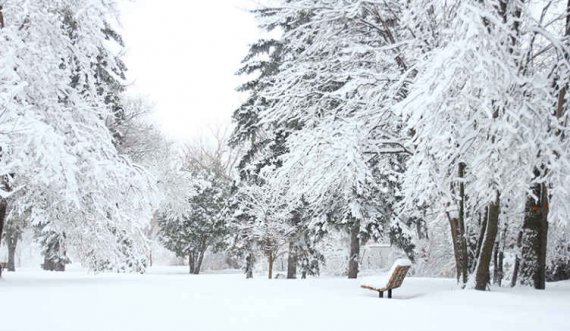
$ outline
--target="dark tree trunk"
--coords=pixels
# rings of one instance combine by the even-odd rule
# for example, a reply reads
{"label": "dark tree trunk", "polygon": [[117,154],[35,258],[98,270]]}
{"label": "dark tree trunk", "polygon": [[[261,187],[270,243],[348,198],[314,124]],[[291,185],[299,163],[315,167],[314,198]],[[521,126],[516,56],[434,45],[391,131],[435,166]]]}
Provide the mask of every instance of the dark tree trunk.
{"label": "dark tree trunk", "polygon": [[498,193],[495,203],[492,203],[488,208],[488,213],[487,226],[485,230],[485,234],[481,250],[476,269],[475,289],[485,291],[490,279],[490,274],[489,270],[491,261],[493,254],[493,250],[495,243],[498,230],[499,217],[500,213],[500,199]]}
{"label": "dark tree trunk", "polygon": [[[467,284],[468,278],[468,263],[467,240],[466,236],[465,215],[465,204],[466,200],[465,189],[465,185],[462,180],[460,183],[460,198],[459,221],[459,238],[461,261],[461,267],[463,287]],[[459,178],[463,179],[465,177],[465,173],[466,165],[462,161],[459,165]]]}
{"label": "dark tree trunk", "polygon": [[487,209],[486,207],[485,212],[483,219],[481,223],[479,237],[477,243],[477,245],[475,254],[475,258],[477,261],[480,255],[481,249],[485,235],[487,226],[488,212],[488,207]]}
{"label": "dark tree trunk", "polygon": [[502,281],[504,278],[504,253],[506,246],[506,242],[508,234],[508,226],[509,225],[505,224],[502,232],[499,239],[496,244],[494,262],[494,273],[493,282],[497,285],[502,286]]}
{"label": "dark tree trunk", "polygon": [[537,289],[545,289],[546,275],[546,262],[549,206],[548,203],[547,187],[543,184],[538,184],[533,187],[533,192],[538,200],[533,197],[528,197],[525,208],[525,217],[523,225],[523,232],[521,250],[520,283],[524,285],[532,285]]}
{"label": "dark tree trunk", "polygon": [[18,240],[18,234],[16,233],[11,233],[10,236],[7,236],[8,258],[8,264],[7,268],[9,272],[10,271],[14,272],[15,270],[15,254],[17,246]]}
{"label": "dark tree trunk", "polygon": [[194,262],[194,253],[190,253],[188,257],[189,269],[189,273],[192,274],[193,274],[195,269]]}
{"label": "dark tree trunk", "polygon": [[348,277],[350,279],[356,279],[358,275],[359,269],[360,244],[360,221],[354,220],[354,223],[351,229],[350,254],[349,260]]}
{"label": "dark tree trunk", "polygon": [[296,245],[293,241],[289,241],[289,251],[287,263],[287,279],[296,279],[297,269],[297,265],[298,261]]}
{"label": "dark tree trunk", "polygon": [[453,248],[455,260],[456,272],[456,277],[458,284],[461,279],[461,273],[462,267],[459,239],[458,223],[458,219],[449,217],[450,229]]}
{"label": "dark tree trunk", "polygon": [[270,251],[268,257],[268,279],[272,279],[273,277],[273,268],[275,259],[274,255],[272,251]]}
{"label": "dark tree trunk", "polygon": [[504,256],[503,252],[500,248],[500,243],[496,241],[493,256],[493,284],[500,286],[501,286],[502,281],[503,277],[503,262]]}
{"label": "dark tree trunk", "polygon": [[454,252],[456,265],[456,275],[458,283],[461,282],[464,287],[468,280],[468,262],[467,245],[464,228],[461,230],[462,226],[462,222],[458,219],[449,219],[451,229]]}
{"label": "dark tree trunk", "polygon": [[198,255],[198,258],[195,264],[195,267],[194,274],[198,275],[200,273],[201,269],[201,268],[207,247],[204,243],[201,248],[201,250]]}
{"label": "dark tree trunk", "polygon": [[520,257],[520,250],[522,243],[522,232],[519,232],[517,240],[517,247],[519,251],[516,255],[515,257],[515,261],[513,271],[513,275],[511,279],[511,287],[515,287],[518,281],[518,277],[520,269],[521,258]]}
{"label": "dark tree trunk", "polygon": [[255,258],[252,252],[249,252],[247,256],[246,257],[246,265],[245,269],[246,279],[250,279],[253,278],[253,271],[255,260]]}
{"label": "dark tree trunk", "polygon": [[3,233],[4,226],[7,214],[7,202],[5,199],[1,198],[0,199],[0,243],[1,245],[1,240]]}

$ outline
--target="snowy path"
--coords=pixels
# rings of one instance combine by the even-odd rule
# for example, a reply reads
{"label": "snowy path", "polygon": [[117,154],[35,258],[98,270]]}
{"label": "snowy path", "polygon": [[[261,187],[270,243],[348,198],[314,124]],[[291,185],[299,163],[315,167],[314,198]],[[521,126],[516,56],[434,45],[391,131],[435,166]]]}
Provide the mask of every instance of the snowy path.
{"label": "snowy path", "polygon": [[523,289],[516,290],[502,289],[488,293],[456,290],[453,280],[407,278],[402,289],[394,292],[394,300],[378,299],[374,292],[358,289],[360,281],[332,278],[288,281],[259,279],[245,280],[241,274],[212,274],[193,276],[184,273],[184,268],[155,269],[146,275],[124,275],[108,274],[95,276],[76,271],[61,274],[32,271],[5,274],[5,279],[0,281],[0,331],[99,331],[154,330],[176,331],[301,330],[423,330],[462,330],[570,331],[570,282],[551,284],[547,291],[539,292]]}

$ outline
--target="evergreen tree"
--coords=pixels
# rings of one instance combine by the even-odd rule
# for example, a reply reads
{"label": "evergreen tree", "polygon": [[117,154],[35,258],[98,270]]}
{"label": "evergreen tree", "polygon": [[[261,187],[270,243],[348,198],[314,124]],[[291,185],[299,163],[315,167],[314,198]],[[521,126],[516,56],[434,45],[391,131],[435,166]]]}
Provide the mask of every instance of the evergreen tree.
{"label": "evergreen tree", "polygon": [[228,232],[228,226],[224,211],[225,206],[229,195],[230,183],[223,166],[220,154],[213,154],[217,157],[207,157],[207,153],[196,157],[191,157],[188,167],[190,186],[183,203],[177,206],[167,204],[160,212],[158,220],[160,239],[164,246],[180,257],[187,258],[189,263],[190,273],[196,274],[200,272],[205,253],[208,248],[216,250],[223,248],[225,238]]}
{"label": "evergreen tree", "polygon": [[[308,227],[298,224],[297,229],[291,229],[292,223],[287,224],[291,217],[292,208],[279,202],[278,196],[268,192],[261,193],[268,189],[267,175],[282,164],[279,158],[287,154],[286,141],[291,132],[302,128],[302,122],[291,122],[286,125],[269,129],[260,122],[262,114],[271,111],[274,102],[260,95],[272,84],[272,78],[278,71],[285,58],[294,56],[282,41],[277,39],[261,39],[249,47],[249,52],[243,60],[243,66],[236,74],[255,77],[239,87],[238,91],[248,93],[248,98],[233,114],[235,128],[230,138],[230,146],[242,150],[242,156],[238,165],[239,178],[233,186],[231,203],[227,204],[239,234],[232,238],[232,253],[246,260],[246,275],[252,276],[256,252],[263,251],[270,265],[284,250],[284,241],[289,240],[290,270],[294,268],[291,263],[297,264],[296,254],[305,254],[300,250],[305,246],[295,242]],[[307,21],[310,13],[304,12],[274,20],[282,11],[275,8],[266,8],[252,11],[260,21],[260,27],[268,32],[278,29],[289,31]],[[264,206],[262,210],[254,206]]]}

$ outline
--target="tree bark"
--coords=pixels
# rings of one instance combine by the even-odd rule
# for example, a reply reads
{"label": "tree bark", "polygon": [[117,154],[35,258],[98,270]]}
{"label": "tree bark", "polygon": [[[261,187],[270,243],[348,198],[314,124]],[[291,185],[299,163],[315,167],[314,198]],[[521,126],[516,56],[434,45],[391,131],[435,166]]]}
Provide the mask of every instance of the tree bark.
{"label": "tree bark", "polygon": [[503,252],[500,248],[499,242],[496,242],[495,245],[493,256],[493,284],[500,286],[501,286],[502,281],[503,277],[503,262],[504,256]]}
{"label": "tree bark", "polygon": [[348,277],[350,279],[356,279],[358,275],[359,269],[360,244],[360,221],[354,219],[354,223],[351,229],[350,254],[349,260]]}
{"label": "tree bark", "polygon": [[5,199],[1,198],[0,199],[0,243],[1,245],[1,240],[3,233],[4,226],[7,214],[7,202]]}
{"label": "tree bark", "polygon": [[499,217],[500,213],[500,199],[498,191],[497,193],[497,197],[495,202],[488,207],[488,213],[487,226],[485,230],[485,235],[481,249],[481,252],[478,261],[476,270],[475,289],[480,290],[486,290],[490,279],[489,269],[493,253],[493,250],[498,230]]}
{"label": "tree bark", "polygon": [[8,256],[8,265],[7,267],[8,271],[14,272],[15,270],[15,254],[17,246],[18,240],[18,234],[16,233],[11,233],[9,237],[7,238]]}
{"label": "tree bark", "polygon": [[[460,197],[459,206],[459,214],[457,218],[452,218],[448,215],[449,219],[456,266],[456,274],[457,282],[465,286],[468,280],[468,259],[467,244],[465,226],[465,188],[462,180],[459,184],[459,193]],[[458,176],[460,179],[464,178],[466,165],[463,163],[459,164]]]}
{"label": "tree bark", "polygon": [[481,223],[479,237],[477,243],[477,245],[475,254],[475,258],[477,261],[480,255],[481,249],[485,235],[485,231],[487,227],[488,213],[488,207],[487,209],[486,207],[485,212],[483,219]]}
{"label": "tree bark", "polygon": [[297,255],[297,250],[295,246],[295,244],[293,240],[292,239],[289,243],[289,251],[287,265],[287,279],[296,279],[297,269],[298,258]]}
{"label": "tree bark", "polygon": [[189,253],[188,257],[189,269],[189,273],[192,274],[194,273],[194,262],[193,253]]}
{"label": "tree bark", "polygon": [[521,252],[520,283],[524,285],[532,285],[537,289],[545,289],[546,275],[546,259],[547,247],[548,225],[548,215],[549,211],[547,187],[543,184],[538,184],[533,187],[533,192],[536,197],[528,197],[525,208],[525,217],[523,225],[523,231]]}
{"label": "tree bark", "polygon": [[246,268],[245,266],[246,279],[250,279],[253,278],[253,271],[255,260],[255,258],[252,252],[249,252],[247,256],[246,257]]}
{"label": "tree bark", "polygon": [[[463,286],[467,285],[468,277],[468,262],[467,241],[466,237],[465,216],[465,202],[466,198],[465,193],[465,185],[462,179],[460,183],[460,202],[458,226],[459,234],[459,245],[461,261],[461,269]],[[465,177],[465,173],[466,165],[462,161],[459,165],[459,178],[463,179]]]}
{"label": "tree bark", "polygon": [[275,261],[273,252],[270,252],[268,256],[268,265],[269,263],[268,270],[268,279],[272,279],[273,277],[273,271],[274,259]]}
{"label": "tree bark", "polygon": [[462,266],[459,241],[458,220],[457,218],[452,218],[448,216],[450,225],[450,229],[453,248],[455,260],[456,270],[456,279],[459,284],[461,278],[461,274]]}
{"label": "tree bark", "polygon": [[194,274],[197,275],[200,273],[201,269],[201,268],[207,247],[204,246],[206,245],[203,245],[200,252],[199,253],[197,261],[195,265],[195,267]]}
{"label": "tree bark", "polygon": [[517,247],[518,251],[515,257],[515,261],[513,269],[513,275],[511,279],[511,287],[515,287],[518,281],[518,277],[520,269],[520,261],[521,263],[520,253],[522,242],[522,231],[518,233],[517,242]]}

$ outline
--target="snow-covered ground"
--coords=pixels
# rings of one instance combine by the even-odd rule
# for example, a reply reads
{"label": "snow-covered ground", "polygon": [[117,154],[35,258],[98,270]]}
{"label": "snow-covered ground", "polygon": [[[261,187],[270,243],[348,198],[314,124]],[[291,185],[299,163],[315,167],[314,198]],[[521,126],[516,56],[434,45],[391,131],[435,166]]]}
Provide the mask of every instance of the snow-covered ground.
{"label": "snow-covered ground", "polygon": [[110,274],[94,275],[81,271],[54,273],[23,269],[15,273],[6,273],[0,283],[0,331],[81,331],[85,330],[188,331],[325,330],[390,330],[394,331],[411,330],[462,330],[570,331],[570,282],[549,284],[546,292],[527,289],[495,289],[491,292],[457,290],[452,279],[407,278],[402,288],[394,292],[394,300],[379,299],[375,292],[359,289],[360,282],[341,278],[324,278],[304,280],[268,280],[260,277],[248,281],[240,274],[206,274],[195,276],[186,274],[186,268],[154,268],[147,275],[132,275]]}

